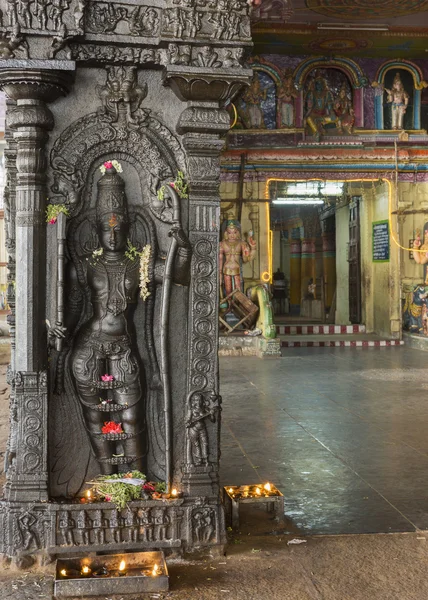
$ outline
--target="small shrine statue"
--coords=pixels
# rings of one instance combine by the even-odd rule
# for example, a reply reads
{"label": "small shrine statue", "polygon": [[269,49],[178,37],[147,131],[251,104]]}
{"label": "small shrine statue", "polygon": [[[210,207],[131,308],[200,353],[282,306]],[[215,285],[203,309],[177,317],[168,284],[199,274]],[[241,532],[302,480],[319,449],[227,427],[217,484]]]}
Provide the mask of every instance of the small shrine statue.
{"label": "small shrine statue", "polygon": [[[424,243],[421,242],[420,230],[417,230],[415,239],[413,243],[413,249],[418,251],[413,252],[413,258],[417,264],[427,265],[428,261],[428,224],[426,224],[424,232]],[[425,267],[425,284],[428,285],[427,272],[427,267]]]}
{"label": "small shrine statue", "polygon": [[391,123],[392,129],[397,130],[403,129],[404,116],[409,102],[409,96],[403,86],[401,79],[400,74],[397,72],[394,78],[392,87],[391,89],[385,88],[385,92],[387,93],[387,102],[391,104]]}
{"label": "small shrine statue", "polygon": [[267,94],[267,89],[262,89],[260,80],[257,74],[255,74],[250,87],[243,94],[242,99],[245,103],[246,107],[242,110],[244,121],[248,128],[259,129],[264,129],[265,125],[263,113],[260,105],[263,100],[266,100]]}
{"label": "small shrine statue", "polygon": [[324,125],[334,123],[340,130],[341,126],[340,120],[333,109],[335,105],[333,95],[328,86],[326,79],[321,76],[317,76],[315,80],[310,85],[309,90],[306,95],[306,109],[305,120],[312,134],[318,139],[320,135],[324,133]]}
{"label": "small shrine statue", "polygon": [[404,328],[409,330],[411,333],[424,334],[426,327],[426,322],[424,328],[424,321],[426,321],[426,308],[428,293],[423,283],[416,286],[411,294],[411,297],[406,299],[403,311],[403,320]]}
{"label": "small shrine statue", "polygon": [[256,255],[256,242],[253,237],[253,232],[249,230],[248,239],[248,243],[241,239],[240,224],[235,220],[228,220],[224,234],[219,246],[219,252],[220,286],[224,286],[225,295],[227,296],[235,289],[243,291],[243,280],[241,271],[242,263],[250,262],[254,260]]}
{"label": "small shrine statue", "polygon": [[288,71],[285,74],[282,84],[278,89],[277,93],[278,105],[278,128],[290,128],[294,126],[295,122],[295,114],[294,103],[297,96],[297,91],[294,85],[292,72]]}
{"label": "small shrine statue", "polygon": [[346,83],[344,82],[341,87],[339,94],[334,103],[334,111],[338,118],[338,133],[342,133],[343,129],[347,134],[351,134],[355,119],[355,115],[351,99],[348,96]]}

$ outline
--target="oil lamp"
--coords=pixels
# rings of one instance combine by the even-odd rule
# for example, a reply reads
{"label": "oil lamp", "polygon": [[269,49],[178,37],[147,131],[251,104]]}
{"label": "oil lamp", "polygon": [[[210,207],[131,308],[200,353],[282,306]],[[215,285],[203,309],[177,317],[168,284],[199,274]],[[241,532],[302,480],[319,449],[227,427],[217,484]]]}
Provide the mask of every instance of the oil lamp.
{"label": "oil lamp", "polygon": [[119,576],[123,576],[126,575],[126,562],[123,560],[122,559],[119,565],[118,572]]}
{"label": "oil lamp", "polygon": [[91,574],[91,570],[89,566],[85,565],[83,565],[81,571],[81,575],[85,577],[89,577]]}
{"label": "oil lamp", "polygon": [[67,577],[67,570],[65,569],[61,569],[60,571],[60,575],[63,577]]}
{"label": "oil lamp", "polygon": [[152,571],[152,576],[156,577],[159,573],[159,568],[157,564],[155,564]]}

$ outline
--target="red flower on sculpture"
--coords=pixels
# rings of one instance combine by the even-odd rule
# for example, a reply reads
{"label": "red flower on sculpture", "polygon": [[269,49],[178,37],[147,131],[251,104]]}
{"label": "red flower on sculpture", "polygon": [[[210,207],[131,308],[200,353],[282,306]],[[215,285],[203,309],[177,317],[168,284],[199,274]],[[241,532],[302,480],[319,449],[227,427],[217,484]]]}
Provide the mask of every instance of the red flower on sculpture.
{"label": "red flower on sculpture", "polygon": [[143,485],[144,492],[145,491],[151,493],[155,492],[155,486],[151,483],[148,482]]}
{"label": "red flower on sculpture", "polygon": [[57,218],[53,218],[49,220],[49,224],[55,224],[57,222]]}
{"label": "red flower on sculpture", "polygon": [[111,161],[107,161],[103,163],[104,167],[107,169],[112,169],[113,167],[113,165]]}
{"label": "red flower on sculpture", "polygon": [[123,433],[122,425],[121,423],[117,423],[113,421],[109,421],[111,422],[105,422],[101,430],[103,434],[107,434],[111,433],[116,434]]}
{"label": "red flower on sculpture", "polygon": [[111,496],[107,495],[105,497],[105,501],[107,502],[111,502],[112,500]]}
{"label": "red flower on sculpture", "polygon": [[104,382],[109,382],[114,380],[114,376],[113,375],[105,374],[103,375],[101,375],[101,380]]}

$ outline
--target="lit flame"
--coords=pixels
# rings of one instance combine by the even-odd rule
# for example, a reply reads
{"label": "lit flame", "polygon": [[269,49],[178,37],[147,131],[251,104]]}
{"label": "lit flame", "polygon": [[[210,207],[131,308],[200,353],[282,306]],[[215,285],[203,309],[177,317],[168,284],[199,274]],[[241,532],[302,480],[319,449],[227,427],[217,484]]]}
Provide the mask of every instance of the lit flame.
{"label": "lit flame", "polygon": [[60,572],[61,576],[65,576],[64,577],[68,574],[67,573],[66,569],[62,569]]}
{"label": "lit flame", "polygon": [[172,489],[171,494],[173,496],[177,496],[178,494],[178,493],[177,489],[173,488],[175,489]]}
{"label": "lit flame", "polygon": [[264,486],[264,489],[269,492],[270,492],[272,488],[270,483],[266,483]]}
{"label": "lit flame", "polygon": [[91,499],[91,491],[89,490],[87,490],[86,495],[88,499]]}
{"label": "lit flame", "polygon": [[261,495],[261,489],[257,487],[256,489],[256,493],[257,495]]}
{"label": "lit flame", "polygon": [[153,568],[152,573],[153,576],[157,576],[158,574],[158,570],[159,568],[157,564],[155,564]]}
{"label": "lit flame", "polygon": [[89,574],[90,572],[90,568],[86,565],[82,567],[82,573],[85,574]]}
{"label": "lit flame", "polygon": [[123,572],[124,570],[125,572],[126,564],[126,563],[123,559],[120,563],[119,567],[119,571]]}
{"label": "lit flame", "polygon": [[228,490],[228,491],[230,494],[233,493],[233,489],[231,486]]}

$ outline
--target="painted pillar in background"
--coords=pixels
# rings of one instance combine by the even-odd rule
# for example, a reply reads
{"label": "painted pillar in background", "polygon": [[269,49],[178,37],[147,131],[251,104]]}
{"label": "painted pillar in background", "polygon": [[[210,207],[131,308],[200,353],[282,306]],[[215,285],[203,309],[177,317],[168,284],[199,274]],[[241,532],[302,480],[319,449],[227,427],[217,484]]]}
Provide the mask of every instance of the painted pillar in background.
{"label": "painted pillar in background", "polygon": [[[316,255],[316,247],[314,238],[306,238],[301,241],[301,297],[306,297],[308,290],[309,281],[311,278],[315,284],[316,280],[316,263],[315,259]],[[315,293],[315,297],[320,298],[320,290],[316,289]]]}
{"label": "painted pillar in background", "polygon": [[322,233],[323,264],[323,272],[325,291],[325,304],[326,308],[330,308],[332,303],[333,298],[336,287],[336,263],[335,240],[335,231],[331,232]]}
{"label": "painted pillar in background", "polygon": [[300,310],[301,292],[301,240],[291,240],[290,245],[290,313],[298,314]]}

